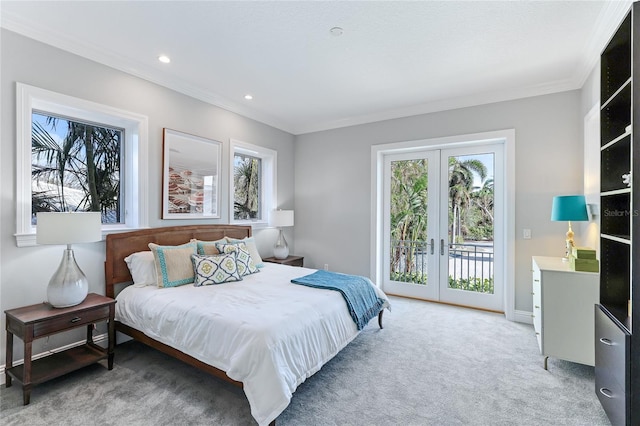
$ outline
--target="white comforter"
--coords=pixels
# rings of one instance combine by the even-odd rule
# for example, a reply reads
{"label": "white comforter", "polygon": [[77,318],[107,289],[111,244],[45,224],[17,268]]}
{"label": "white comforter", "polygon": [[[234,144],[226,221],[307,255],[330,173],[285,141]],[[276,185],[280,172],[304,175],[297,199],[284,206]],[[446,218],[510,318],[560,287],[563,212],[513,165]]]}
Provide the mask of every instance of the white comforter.
{"label": "white comforter", "polygon": [[[316,270],[266,263],[259,273],[244,277],[244,281],[201,287],[188,285],[172,288],[141,287],[129,286],[117,296],[115,319],[145,333],[149,337],[171,346],[197,359],[224,371],[232,379],[242,382],[253,416],[260,425],[270,423],[287,407],[295,389],[357,336],[358,330],[350,316],[342,295],[337,291],[317,289],[289,283],[291,279],[306,275]],[[382,291],[374,287],[380,298],[388,300]]]}

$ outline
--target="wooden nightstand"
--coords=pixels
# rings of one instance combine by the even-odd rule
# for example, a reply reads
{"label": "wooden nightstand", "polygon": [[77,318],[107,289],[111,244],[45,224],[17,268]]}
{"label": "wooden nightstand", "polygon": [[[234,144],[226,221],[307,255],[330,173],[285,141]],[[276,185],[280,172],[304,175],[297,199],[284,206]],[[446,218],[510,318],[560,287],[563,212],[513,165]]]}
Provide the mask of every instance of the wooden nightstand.
{"label": "wooden nightstand", "polygon": [[[114,351],[114,318],[115,300],[92,292],[81,304],[67,308],[55,308],[47,303],[42,303],[6,311],[6,366],[5,371],[7,388],[12,385],[12,377],[22,384],[24,405],[30,404],[31,390],[33,386],[107,358],[108,370],[113,369]],[[32,361],[32,340],[76,328],[81,326],[87,326],[87,339],[85,344]],[[108,348],[104,349],[93,342],[92,332],[94,328],[94,322],[108,321]],[[24,341],[24,365],[13,367],[13,335]]]}
{"label": "wooden nightstand", "polygon": [[303,265],[304,257],[302,256],[289,255],[286,259],[278,259],[274,257],[263,258],[263,261],[272,263],[276,263],[286,265],[302,267]]}

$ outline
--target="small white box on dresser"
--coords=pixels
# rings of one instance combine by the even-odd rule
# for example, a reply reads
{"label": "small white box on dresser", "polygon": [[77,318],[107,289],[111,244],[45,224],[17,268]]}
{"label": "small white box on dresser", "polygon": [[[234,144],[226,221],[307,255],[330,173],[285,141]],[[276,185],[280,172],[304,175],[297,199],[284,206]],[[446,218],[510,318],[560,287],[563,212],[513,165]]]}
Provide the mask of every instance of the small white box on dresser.
{"label": "small white box on dresser", "polygon": [[543,368],[547,369],[547,359],[551,357],[593,366],[595,362],[594,306],[599,302],[599,274],[590,272],[576,272],[571,269],[570,263],[554,257],[533,256],[532,261],[533,307],[533,323],[541,354],[545,356]]}

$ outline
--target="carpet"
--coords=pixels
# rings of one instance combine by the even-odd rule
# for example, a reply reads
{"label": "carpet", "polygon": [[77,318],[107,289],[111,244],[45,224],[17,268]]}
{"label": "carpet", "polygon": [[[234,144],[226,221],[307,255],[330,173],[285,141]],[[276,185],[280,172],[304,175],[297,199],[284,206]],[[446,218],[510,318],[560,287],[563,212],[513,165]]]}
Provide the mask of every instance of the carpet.
{"label": "carpet", "polygon": [[[384,329],[380,331],[374,318],[358,337],[318,372],[297,389],[289,406],[277,419],[277,425],[536,425],[610,425],[594,391],[594,368],[551,358],[548,371],[544,369],[532,326],[505,320],[503,315],[422,301],[391,297],[392,311],[384,314]],[[134,341],[116,346],[114,369],[108,372],[104,364],[96,364],[35,387],[32,391],[30,405],[22,407],[22,394],[20,384],[0,389],[0,424],[12,425],[255,425],[242,390]]]}

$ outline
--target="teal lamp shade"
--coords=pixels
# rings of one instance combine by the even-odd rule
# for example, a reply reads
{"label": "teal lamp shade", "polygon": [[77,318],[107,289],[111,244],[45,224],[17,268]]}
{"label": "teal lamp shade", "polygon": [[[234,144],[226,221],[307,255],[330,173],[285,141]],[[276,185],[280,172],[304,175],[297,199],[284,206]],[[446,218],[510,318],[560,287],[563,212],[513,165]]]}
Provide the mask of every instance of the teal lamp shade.
{"label": "teal lamp shade", "polygon": [[552,221],[589,221],[585,197],[582,195],[570,195],[568,196],[557,196],[553,198],[551,218]]}
{"label": "teal lamp shade", "polygon": [[584,195],[571,195],[569,196],[557,196],[553,198],[551,218],[552,221],[564,221],[568,222],[568,230],[566,234],[565,247],[566,250],[564,260],[567,261],[572,255],[574,244],[574,233],[571,227],[571,221],[589,221],[586,202]]}

